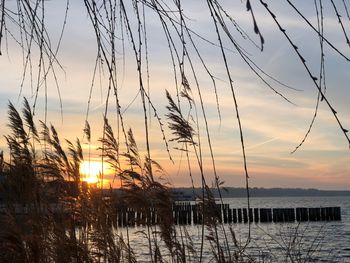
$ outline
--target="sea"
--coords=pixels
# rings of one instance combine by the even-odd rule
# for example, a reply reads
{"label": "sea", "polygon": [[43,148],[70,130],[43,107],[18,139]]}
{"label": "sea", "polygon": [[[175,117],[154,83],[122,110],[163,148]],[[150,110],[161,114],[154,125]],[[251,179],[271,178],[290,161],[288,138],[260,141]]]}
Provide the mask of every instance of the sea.
{"label": "sea", "polygon": [[[244,258],[253,262],[350,262],[350,196],[323,196],[321,197],[268,197],[250,198],[250,207],[255,208],[269,208],[324,207],[341,207],[341,221],[330,221],[283,223],[256,223],[246,224],[242,223],[226,224],[218,228],[220,238],[223,244],[225,237],[228,241],[230,253],[233,254],[241,251]],[[125,238],[129,235],[129,243],[135,254],[137,259],[141,262],[150,262],[149,244],[145,236],[148,230],[143,227],[133,227],[119,230],[121,235]],[[192,225],[188,226],[176,226],[179,239],[187,232],[190,237],[196,253],[187,259],[190,262],[198,262],[199,253],[201,244],[202,229],[201,225]],[[224,198],[223,203],[230,205],[230,208],[247,208],[247,198]],[[205,239],[203,253],[203,262],[217,262],[213,256],[211,243]],[[161,249],[165,261],[172,262],[170,256],[160,238],[157,242]],[[205,236],[210,235],[209,231],[205,228]],[[156,227],[150,231],[157,231]],[[224,250],[227,250],[226,246],[222,246]]]}

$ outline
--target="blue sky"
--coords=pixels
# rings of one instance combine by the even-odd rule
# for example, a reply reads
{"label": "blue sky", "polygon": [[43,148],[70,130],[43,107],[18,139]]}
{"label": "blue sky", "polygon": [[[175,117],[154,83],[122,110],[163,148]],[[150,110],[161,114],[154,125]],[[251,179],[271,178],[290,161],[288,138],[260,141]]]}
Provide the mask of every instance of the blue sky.
{"label": "blue sky", "polygon": [[[322,102],[313,129],[303,146],[294,154],[290,153],[301,141],[309,126],[317,100],[317,90],[291,47],[260,3],[254,2],[253,7],[259,28],[266,40],[263,53],[250,42],[241,38],[232,25],[233,35],[256,63],[268,73],[295,89],[289,89],[271,81],[273,87],[294,103],[287,102],[270,89],[252,73],[235,51],[227,53],[228,64],[232,75],[243,127],[251,186],[274,187],[314,187],[324,189],[350,189],[350,155],[348,143],[327,106]],[[64,70],[56,69],[63,103],[63,120],[61,116],[58,95],[52,76],[48,78],[48,120],[55,125],[63,138],[83,137],[83,130],[96,53],[96,44],[90,22],[83,4],[78,1],[71,1],[66,29],[58,56]],[[211,71],[217,78],[217,86],[221,116],[219,120],[211,79],[205,73],[188,40],[187,44],[192,56],[205,106],[218,174],[227,186],[245,186],[239,135],[231,93],[219,48],[194,36],[198,48]],[[162,120],[166,124],[166,107],[165,88],[175,97],[175,86],[169,51],[157,17],[152,12],[146,11],[150,73],[150,95]],[[144,133],[141,100],[139,96],[135,62],[129,40],[125,39],[125,62],[121,53],[122,41],[116,40],[117,47],[119,96],[126,127],[133,129],[141,152],[145,151]],[[344,127],[350,129],[350,88],[349,63],[326,45],[325,50],[327,97],[336,109]],[[305,58],[313,74],[317,76],[319,71],[320,51],[317,35],[309,29],[288,5],[281,1],[267,2]],[[21,76],[23,70],[21,49],[10,39],[8,50],[0,59],[0,109],[1,123],[0,134],[5,135],[8,131],[6,127],[7,104],[9,99],[19,108],[23,102],[19,97]],[[175,165],[168,159],[156,119],[151,119],[150,138],[153,158],[161,163],[167,172],[167,179],[174,185],[190,185],[184,154],[171,148],[179,146],[170,142],[171,152]],[[189,26],[199,34],[217,45],[215,29],[204,1],[187,1],[183,5]],[[107,78],[102,75],[95,84],[88,118],[93,130],[94,148],[98,146],[96,141],[101,135],[102,119],[107,89]],[[349,57],[350,53],[340,26],[329,3],[324,3],[325,35],[340,50]],[[222,5],[259,46],[259,39],[253,30],[252,18],[245,8],[245,2],[221,1]],[[65,6],[59,1],[48,1],[46,5],[48,21],[48,30],[52,38],[52,44],[57,42]],[[204,123],[197,101],[205,171],[209,182],[213,179],[211,163],[207,145],[205,141]],[[312,2],[299,2],[298,6],[305,16],[316,26],[316,13]],[[44,119],[45,91],[40,90],[36,118]],[[21,96],[26,96],[32,104],[34,95],[27,77]],[[336,2],[341,12],[346,32],[350,33],[350,23],[341,2]],[[191,76],[188,63],[186,67],[194,98],[198,101],[195,80]],[[191,160],[196,183],[200,182],[192,151]],[[224,44],[227,50],[234,50],[231,44],[224,38]],[[112,121],[114,107],[111,103],[109,114]],[[3,138],[0,143],[2,149],[7,148]],[[167,138],[171,138],[170,130],[165,130]],[[33,53],[33,58],[37,63],[37,54]],[[131,7],[127,7],[132,17]],[[98,158],[98,151],[93,158]]]}

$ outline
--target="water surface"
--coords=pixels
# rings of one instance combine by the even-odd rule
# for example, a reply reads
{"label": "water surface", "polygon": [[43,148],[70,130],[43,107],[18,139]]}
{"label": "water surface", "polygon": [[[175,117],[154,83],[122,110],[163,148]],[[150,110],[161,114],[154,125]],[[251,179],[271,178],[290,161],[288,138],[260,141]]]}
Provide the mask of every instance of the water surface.
{"label": "water surface", "polygon": [[[255,259],[261,262],[292,262],[291,259],[303,262],[350,262],[350,196],[345,196],[339,197],[333,196],[331,197],[278,197],[250,198],[250,206],[253,208],[285,208],[308,207],[328,207],[341,206],[342,221],[319,222],[285,223],[256,223],[248,224],[240,223],[228,225],[224,225],[224,230],[219,230],[219,234],[224,240],[224,231],[229,242],[231,253],[237,251],[237,247],[234,243],[230,228],[234,231],[235,238],[241,246],[246,244],[250,226],[251,239],[245,251],[247,256]],[[144,234],[148,230],[143,227],[137,227],[135,228],[129,228],[129,233],[130,243],[138,259],[142,259],[141,262],[149,262],[149,252],[148,243]],[[185,230],[189,233],[195,248],[198,254],[200,249],[202,229],[200,225],[182,227],[177,226],[179,236],[184,235]],[[230,208],[242,208],[247,207],[247,198],[225,198],[223,203],[230,204]],[[211,243],[205,240],[204,254],[205,262],[213,261]],[[161,250],[164,255],[168,254],[164,246]],[[121,233],[126,237],[126,231],[124,228]],[[206,229],[205,236],[210,233]],[[196,262],[196,258],[191,258],[192,261]],[[161,247],[162,242],[158,241]]]}

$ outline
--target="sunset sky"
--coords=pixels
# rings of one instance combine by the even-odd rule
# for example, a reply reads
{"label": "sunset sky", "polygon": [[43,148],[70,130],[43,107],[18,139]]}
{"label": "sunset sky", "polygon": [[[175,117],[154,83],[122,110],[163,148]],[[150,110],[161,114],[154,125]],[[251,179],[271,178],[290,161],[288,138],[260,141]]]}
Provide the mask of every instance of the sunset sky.
{"label": "sunset sky", "polygon": [[[266,77],[274,88],[293,103],[288,103],[257,78],[226,39],[223,43],[227,49],[228,61],[238,102],[244,135],[251,187],[291,187],[350,190],[350,146],[327,105],[321,102],[315,123],[307,140],[295,153],[290,154],[301,141],[307,131],[313,116],[317,99],[317,90],[294,51],[279,30],[271,17],[258,1],[252,1],[257,22],[265,41],[263,52],[248,40],[243,39],[230,23],[234,37],[250,56],[264,71],[292,88],[287,88]],[[183,1],[188,26],[211,43],[197,37],[193,39],[212,73],[216,76],[221,119],[218,114],[214,90],[211,82],[189,42],[186,43],[192,56],[204,102],[218,175],[226,186],[243,187],[245,182],[239,133],[232,97],[220,50],[217,46],[217,36],[205,1]],[[63,106],[61,114],[57,88],[51,74],[47,79],[48,122],[55,125],[61,138],[74,140],[77,136],[83,141],[86,154],[88,146],[83,138],[83,131],[96,54],[96,40],[83,1],[70,1],[68,18],[60,50],[57,56],[64,70],[56,66],[56,70]],[[172,138],[171,132],[167,129],[165,88],[175,97],[175,85],[168,45],[157,16],[146,9],[147,42],[149,55],[150,96],[165,127],[165,134],[168,140]],[[0,58],[0,131],[1,137],[0,148],[6,152],[6,140],[2,137],[10,131],[6,128],[8,100],[20,109],[25,95],[33,105],[35,90],[31,88],[29,71],[21,93],[20,85],[23,71],[22,51],[8,34],[8,47],[3,41],[2,46],[3,54]],[[145,154],[143,115],[135,61],[129,39],[125,36],[125,63],[123,59],[121,34],[117,40],[119,97],[126,129],[132,128],[141,153]],[[318,37],[285,1],[266,1],[301,52],[314,75],[319,76],[320,48]],[[325,49],[327,95],[344,127],[350,130],[350,64],[326,44]],[[184,153],[173,148],[182,146],[173,142],[169,144],[174,164],[169,160],[156,117],[152,118],[150,130],[151,156],[162,165],[166,172],[165,179],[175,186],[191,186]],[[102,74],[101,81],[98,76],[92,91],[92,97],[88,119],[92,128],[92,159],[99,160],[99,153],[95,150],[99,145],[97,141],[101,134],[107,89],[107,81]],[[330,2],[324,2],[324,35],[342,52],[350,58],[350,50]],[[259,47],[259,37],[254,33],[252,18],[245,6],[245,1],[221,1],[222,5]],[[208,182],[214,181],[213,172],[196,85],[187,62],[186,68],[193,95],[196,101],[206,177]],[[65,9],[65,1],[46,1],[47,29],[51,37],[53,48],[57,43]],[[296,1],[302,13],[317,27],[316,12],[312,1]],[[36,120],[44,120],[45,90],[43,85],[39,91]],[[342,1],[336,1],[344,23],[345,31],[350,35],[350,20],[346,15]],[[198,168],[191,149],[191,166],[196,186],[200,183]],[[112,96],[108,115],[111,124],[116,125],[114,100]],[[38,63],[38,54],[33,52],[33,71]],[[15,31],[15,26],[8,21],[7,27]],[[127,7],[131,17],[135,14]],[[145,70],[143,76],[147,83]],[[183,101],[185,112],[187,108]]]}

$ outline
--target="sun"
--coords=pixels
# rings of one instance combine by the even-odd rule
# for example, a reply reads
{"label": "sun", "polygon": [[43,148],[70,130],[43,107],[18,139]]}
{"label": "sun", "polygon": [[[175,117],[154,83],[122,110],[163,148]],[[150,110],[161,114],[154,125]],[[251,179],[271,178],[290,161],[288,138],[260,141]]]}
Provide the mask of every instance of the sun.
{"label": "sun", "polygon": [[108,168],[106,163],[104,163],[97,161],[84,161],[80,164],[80,168],[81,180],[88,183],[89,184],[96,184],[100,183],[101,179],[101,174],[104,170],[104,174]]}

